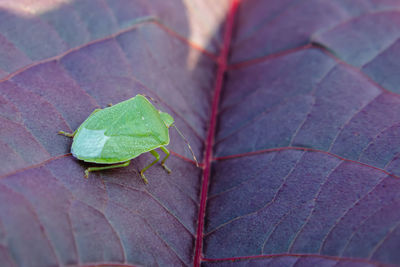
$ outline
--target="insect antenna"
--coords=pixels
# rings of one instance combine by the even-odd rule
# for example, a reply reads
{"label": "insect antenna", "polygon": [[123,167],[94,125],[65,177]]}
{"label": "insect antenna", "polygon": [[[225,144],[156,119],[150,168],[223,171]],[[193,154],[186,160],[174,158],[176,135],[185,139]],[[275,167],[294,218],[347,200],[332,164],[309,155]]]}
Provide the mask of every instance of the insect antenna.
{"label": "insect antenna", "polygon": [[[199,167],[199,165],[196,157],[188,141],[184,135],[182,133],[175,125],[175,124],[170,125],[173,126],[184,141],[189,149],[196,164],[196,167]],[[146,98],[148,98],[152,101],[157,104],[159,103],[159,101],[155,99],[150,96],[143,94]]]}
{"label": "insect antenna", "polygon": [[172,124],[172,125],[185,142],[191,152],[193,158],[196,164],[196,167],[199,167],[199,165],[196,157],[188,141],[184,135],[182,133],[175,125],[176,124]]}

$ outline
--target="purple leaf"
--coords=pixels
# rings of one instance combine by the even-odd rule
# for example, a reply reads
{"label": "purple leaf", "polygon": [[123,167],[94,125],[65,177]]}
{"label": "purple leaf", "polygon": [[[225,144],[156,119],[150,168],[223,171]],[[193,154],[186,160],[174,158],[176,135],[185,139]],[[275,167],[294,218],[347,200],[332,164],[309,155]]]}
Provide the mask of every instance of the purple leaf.
{"label": "purple leaf", "polygon": [[[373,1],[351,0],[326,1],[318,0],[241,0],[206,1],[178,0],[168,1],[97,0],[93,1],[34,1],[23,3],[4,1],[0,5],[0,115],[0,259],[1,266],[189,266],[364,266],[399,265],[400,223],[400,145],[399,46],[400,5],[397,0]],[[172,157],[166,162],[173,171],[169,176],[158,164],[147,171],[148,185],[144,185],[138,172],[152,160],[150,155],[144,154],[133,160],[130,167],[91,173],[89,180],[83,178],[85,168],[95,165],[76,160],[70,153],[71,140],[56,134],[59,130],[74,131],[93,110],[128,99],[139,93],[146,94],[157,100],[157,107],[172,114],[201,162],[201,168],[196,167],[184,142],[174,129],[170,129]]]}

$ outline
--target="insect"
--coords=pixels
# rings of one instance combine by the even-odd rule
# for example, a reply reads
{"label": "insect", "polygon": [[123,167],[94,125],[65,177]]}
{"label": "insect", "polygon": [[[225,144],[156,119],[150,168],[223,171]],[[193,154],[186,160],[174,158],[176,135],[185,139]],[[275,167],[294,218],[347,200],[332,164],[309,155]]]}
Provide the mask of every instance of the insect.
{"label": "insect", "polygon": [[95,167],[90,167],[85,170],[85,178],[88,178],[89,172],[124,167],[128,166],[131,160],[146,152],[150,152],[156,159],[139,172],[145,184],[149,183],[143,173],[160,160],[160,156],[155,149],[160,148],[166,155],[161,161],[161,165],[169,174],[172,171],[164,164],[170,155],[169,150],[165,147],[170,143],[169,129],[172,125],[184,139],[190,150],[197,165],[197,161],[189,144],[185,138],[175,126],[173,117],[167,113],[156,109],[153,105],[144,95],[139,94],[132,98],[112,106],[102,109],[96,109],[92,113],[73,133],[67,133],[59,130],[59,134],[73,138],[71,152],[73,156],[83,161],[102,164],[110,164],[109,166]]}

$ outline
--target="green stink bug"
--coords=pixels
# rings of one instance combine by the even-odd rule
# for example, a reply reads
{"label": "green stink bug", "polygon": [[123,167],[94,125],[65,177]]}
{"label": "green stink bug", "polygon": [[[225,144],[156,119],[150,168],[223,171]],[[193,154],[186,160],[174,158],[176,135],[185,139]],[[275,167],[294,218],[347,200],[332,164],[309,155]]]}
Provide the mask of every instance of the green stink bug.
{"label": "green stink bug", "polygon": [[[160,148],[166,155],[161,162],[162,167],[169,173],[172,171],[164,164],[171,153],[165,147],[170,141],[168,127],[173,126],[174,120],[171,115],[156,109],[144,95],[139,94],[134,97],[110,107],[102,109],[96,109],[79,127],[73,134],[61,131],[58,133],[73,138],[71,152],[73,156],[83,161],[102,164],[117,164],[113,165],[100,167],[90,167],[85,170],[85,177],[88,178],[89,172],[128,166],[131,160],[143,153],[150,152],[156,159],[140,171],[141,177],[147,185],[148,182],[144,174],[146,170],[159,161],[160,157],[155,149]],[[190,149],[192,151],[186,139],[184,138]]]}

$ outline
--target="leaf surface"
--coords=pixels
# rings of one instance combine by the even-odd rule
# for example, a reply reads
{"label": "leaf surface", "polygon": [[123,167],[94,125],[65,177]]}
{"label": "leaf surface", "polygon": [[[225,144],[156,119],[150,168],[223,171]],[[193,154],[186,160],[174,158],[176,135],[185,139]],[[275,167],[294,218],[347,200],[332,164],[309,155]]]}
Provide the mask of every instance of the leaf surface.
{"label": "leaf surface", "polygon": [[[106,265],[141,266],[364,266],[399,265],[400,216],[397,211],[400,205],[400,97],[398,93],[400,18],[398,1],[247,0],[239,1],[123,1],[2,1],[0,7],[0,57],[0,204],[0,261],[6,266]],[[75,160],[70,153],[71,140],[56,133],[60,130],[72,132],[96,109],[128,99],[139,93],[145,94],[156,100],[156,107],[171,114],[201,162],[201,168],[196,167],[184,142],[174,129],[170,129],[172,157],[166,163],[173,171],[170,176],[157,164],[146,172],[150,185],[143,184],[138,171],[153,160],[151,155],[144,154],[133,160],[129,167],[93,173],[88,180],[83,178],[85,168],[94,165]]]}

